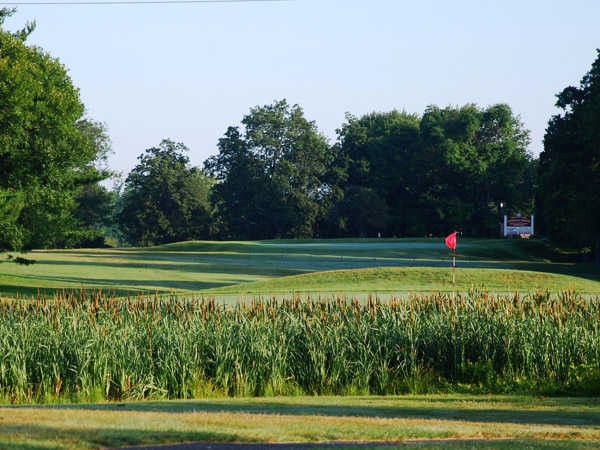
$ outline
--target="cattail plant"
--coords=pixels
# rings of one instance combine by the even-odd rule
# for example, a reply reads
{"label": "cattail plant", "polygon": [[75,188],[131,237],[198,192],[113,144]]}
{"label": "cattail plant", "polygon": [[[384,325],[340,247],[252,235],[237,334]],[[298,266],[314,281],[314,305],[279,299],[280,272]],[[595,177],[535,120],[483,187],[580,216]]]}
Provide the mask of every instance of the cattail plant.
{"label": "cattail plant", "polygon": [[84,290],[31,299],[0,299],[0,397],[6,402],[91,401],[154,398],[192,398],[210,395],[249,396],[312,394],[395,394],[409,392],[458,391],[600,394],[600,298],[583,297],[575,292],[493,295],[477,289],[467,293],[437,293],[385,300],[370,296],[364,302],[340,296],[244,299],[233,305],[219,305],[213,298],[142,296],[121,299]]}

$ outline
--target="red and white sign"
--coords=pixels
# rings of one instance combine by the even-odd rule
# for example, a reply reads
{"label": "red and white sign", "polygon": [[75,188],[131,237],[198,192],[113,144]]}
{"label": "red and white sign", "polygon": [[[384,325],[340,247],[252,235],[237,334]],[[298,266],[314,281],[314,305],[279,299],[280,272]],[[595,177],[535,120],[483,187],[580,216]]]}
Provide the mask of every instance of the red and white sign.
{"label": "red and white sign", "polygon": [[509,217],[505,215],[504,218],[503,234],[505,237],[510,236],[530,236],[534,234],[534,215],[526,216],[518,215]]}

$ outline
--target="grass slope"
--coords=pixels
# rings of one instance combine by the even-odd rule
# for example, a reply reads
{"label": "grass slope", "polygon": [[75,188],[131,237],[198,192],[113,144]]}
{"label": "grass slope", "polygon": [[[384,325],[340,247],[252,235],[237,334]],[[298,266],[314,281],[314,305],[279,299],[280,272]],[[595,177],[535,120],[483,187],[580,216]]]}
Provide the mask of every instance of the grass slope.
{"label": "grass slope", "polygon": [[280,294],[309,294],[313,293],[354,295],[363,293],[376,294],[390,294],[411,292],[440,291],[465,291],[475,288],[481,288],[494,292],[546,290],[552,291],[575,290],[582,292],[600,292],[600,282],[570,275],[518,270],[461,268],[456,271],[456,283],[452,284],[452,273],[450,268],[411,267],[392,267],[390,268],[374,268],[317,272],[319,273],[283,277],[268,280],[213,289],[207,292],[215,294],[267,295],[275,293]]}
{"label": "grass slope", "polygon": [[[58,405],[54,407],[0,407],[0,448],[77,449],[188,441],[239,442],[312,442],[356,440],[398,442],[409,440],[444,439],[510,439],[519,441],[476,444],[476,448],[594,448],[600,439],[600,401],[596,398],[571,398],[551,399],[525,397],[405,396],[401,397],[287,397],[252,399],[210,399],[190,401],[149,402],[106,404]],[[424,448],[445,448],[450,443],[445,443]],[[460,444],[454,448],[474,448]]]}
{"label": "grass slope", "polygon": [[[585,292],[600,292],[600,270],[592,265],[550,261],[555,255],[537,241],[464,239],[459,243],[458,258],[457,287],[451,285],[451,255],[441,239],[400,239],[390,240],[357,239],[353,240],[294,240],[227,242],[185,242],[149,248],[33,251],[25,256],[36,261],[35,265],[23,266],[7,262],[0,264],[0,295],[35,295],[39,292],[50,293],[63,289],[100,289],[122,295],[132,294],[140,291],[216,293],[231,295],[322,291],[363,293],[380,292],[412,292],[461,289],[484,285],[489,289],[499,291],[573,288]],[[312,277],[278,278],[313,273]],[[375,269],[381,269],[354,272],[355,269]]]}

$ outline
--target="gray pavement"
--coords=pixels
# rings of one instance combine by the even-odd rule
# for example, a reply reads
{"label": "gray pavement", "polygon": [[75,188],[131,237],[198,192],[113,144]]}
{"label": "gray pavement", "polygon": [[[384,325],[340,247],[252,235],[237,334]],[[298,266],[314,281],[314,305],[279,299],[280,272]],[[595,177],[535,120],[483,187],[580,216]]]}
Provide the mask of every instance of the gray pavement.
{"label": "gray pavement", "polygon": [[430,445],[441,445],[453,443],[460,444],[472,444],[479,447],[484,448],[486,443],[490,443],[506,439],[461,439],[457,440],[451,439],[432,439],[428,440],[409,440],[401,442],[359,442],[355,441],[347,442],[340,441],[321,443],[285,443],[277,444],[255,443],[223,443],[195,442],[175,444],[167,444],[152,446],[142,446],[124,447],[119,450],[288,450],[349,449],[392,448],[415,447]]}

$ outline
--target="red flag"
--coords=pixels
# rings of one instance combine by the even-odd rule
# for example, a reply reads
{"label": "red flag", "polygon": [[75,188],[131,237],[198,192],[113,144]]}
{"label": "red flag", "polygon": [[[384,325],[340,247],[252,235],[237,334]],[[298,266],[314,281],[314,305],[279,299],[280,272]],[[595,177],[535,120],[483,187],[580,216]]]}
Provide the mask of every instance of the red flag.
{"label": "red flag", "polygon": [[445,242],[448,248],[452,249],[456,249],[457,243],[456,238],[457,232],[455,232],[449,235],[445,238]]}

